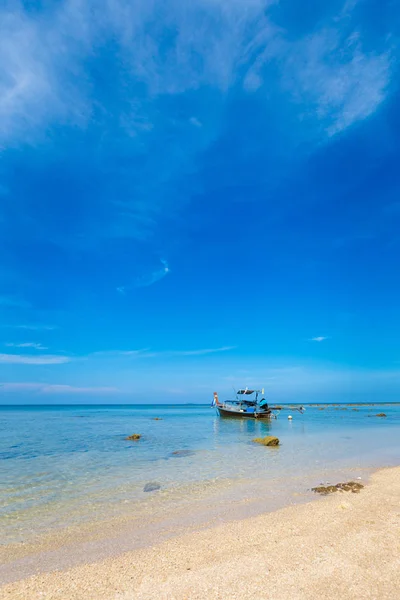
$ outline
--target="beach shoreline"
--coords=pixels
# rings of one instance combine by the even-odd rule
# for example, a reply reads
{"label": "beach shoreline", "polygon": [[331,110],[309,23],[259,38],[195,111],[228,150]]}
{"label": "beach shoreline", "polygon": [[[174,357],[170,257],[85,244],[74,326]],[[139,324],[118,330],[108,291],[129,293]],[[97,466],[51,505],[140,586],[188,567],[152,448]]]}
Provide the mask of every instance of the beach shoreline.
{"label": "beach shoreline", "polygon": [[271,513],[286,507],[310,502],[316,498],[311,490],[313,486],[340,481],[357,480],[365,484],[377,469],[357,467],[337,469],[320,469],[300,474],[295,478],[282,474],[280,478],[267,479],[261,478],[214,481],[203,485],[161,490],[152,493],[145,503],[123,503],[123,512],[110,509],[106,518],[101,518],[95,513],[92,520],[79,523],[66,524],[60,519],[56,526],[40,533],[35,532],[34,524],[23,524],[24,538],[22,542],[7,542],[5,538],[0,548],[0,585],[28,577],[38,572],[42,573],[72,568],[84,562],[97,562],[124,552],[153,547],[161,541],[229,523]]}
{"label": "beach shoreline", "polygon": [[209,527],[198,528],[155,543],[149,547],[114,553],[106,559],[85,564],[85,543],[79,545],[80,564],[64,570],[44,572],[6,584],[0,589],[0,598],[108,599],[115,598],[177,598],[283,598],[391,598],[400,597],[400,586],[397,575],[400,565],[400,466],[378,470],[359,494],[340,492],[326,498],[283,508],[277,511]]}

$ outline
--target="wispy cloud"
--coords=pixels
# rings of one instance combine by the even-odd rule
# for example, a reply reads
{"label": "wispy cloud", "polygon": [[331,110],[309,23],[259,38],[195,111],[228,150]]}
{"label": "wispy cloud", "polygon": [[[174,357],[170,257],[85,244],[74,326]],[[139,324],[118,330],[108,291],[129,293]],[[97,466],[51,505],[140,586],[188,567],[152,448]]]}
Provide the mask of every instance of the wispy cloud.
{"label": "wispy cloud", "polygon": [[25,343],[8,343],[4,344],[8,347],[25,348],[30,348],[38,350],[46,350],[49,348],[45,346],[44,347],[41,343],[27,342]]}
{"label": "wispy cloud", "polygon": [[[139,245],[148,240],[170,261],[170,249],[178,238],[169,226],[178,223],[182,208],[199,197],[213,178],[195,176],[199,169],[207,170],[208,149],[217,149],[216,141],[234,130],[246,95],[246,113],[251,100],[265,111],[257,113],[264,142],[256,151],[262,162],[263,152],[274,146],[263,133],[279,123],[279,167],[297,148],[296,157],[375,113],[391,92],[393,38],[385,31],[369,39],[356,16],[344,24],[344,15],[353,15],[354,6],[347,3],[346,11],[329,7],[307,31],[289,21],[275,0],[135,0],[66,0],[56,3],[42,3],[32,12],[22,0],[3,3],[0,9],[1,34],[0,39],[0,149],[41,146],[39,163],[29,172],[29,158],[10,152],[10,163],[24,161],[28,179],[15,195],[17,168],[11,167],[4,177],[11,219],[3,218],[3,231],[12,238],[21,236],[21,248],[16,239],[9,247],[18,271],[34,273],[31,262],[19,262],[22,248],[29,247],[24,232],[46,243],[81,251],[79,265],[89,265],[99,258],[99,250],[113,254],[113,260],[105,258],[103,280],[114,293],[124,294],[159,283],[171,272],[165,260],[140,275],[135,270],[149,248]],[[66,186],[59,204],[52,202],[62,179],[45,177],[50,165],[59,167]],[[37,279],[37,287],[52,290],[53,281],[65,270],[61,263],[54,278],[49,271]],[[80,197],[75,219],[62,219],[68,200]],[[85,293],[81,288],[101,279],[97,269],[88,269],[89,275],[72,294]],[[76,263],[68,257],[65,263],[66,280],[77,281]],[[289,170],[276,168],[266,155],[270,180]],[[62,303],[67,295],[49,293],[50,301]],[[123,240],[115,251],[102,242]],[[21,299],[14,297],[12,306],[23,308]],[[250,153],[257,147],[248,134]],[[128,249],[123,259],[119,248],[125,244]],[[130,240],[138,242],[135,251],[131,252]],[[70,152],[75,143],[83,153]],[[43,289],[31,293],[36,299]],[[37,331],[39,326],[24,326]]]}
{"label": "wispy cloud", "polygon": [[[163,217],[174,215],[191,198],[181,181],[196,168],[196,157],[214,143],[221,133],[225,104],[232,90],[257,93],[257,102],[264,103],[266,119],[272,114],[274,121],[286,122],[290,112],[290,139],[294,121],[298,124],[300,138],[315,137],[318,143],[373,114],[387,97],[392,74],[390,36],[376,49],[365,44],[361,29],[343,24],[355,7],[350,4],[338,12],[337,18],[322,19],[319,27],[300,36],[274,20],[276,0],[193,0],[189,2],[174,0],[109,0],[66,0],[40,12],[25,10],[23,3],[16,0],[0,10],[2,29],[0,44],[3,71],[0,86],[0,145],[4,148],[38,143],[67,127],[85,130],[90,123],[97,144],[88,151],[102,163],[101,172],[106,172],[104,187],[112,180],[112,191],[106,190],[106,200],[97,197],[95,209],[89,193],[80,200],[86,204],[79,222],[73,235],[62,228],[46,227],[46,235],[59,245],[99,246],[103,238],[149,240]],[[118,280],[112,286],[123,294],[132,287],[147,287],[162,279],[169,271],[166,262],[162,267],[132,281]],[[139,168],[126,167],[109,158],[106,150],[121,141],[129,145],[129,156],[138,156]],[[189,94],[196,100],[180,117],[169,98]],[[114,74],[112,93],[102,84],[107,78],[104,65]],[[106,62],[101,63],[104,47],[109,49]],[[176,33],[166,39],[165,31]],[[29,218],[38,220],[33,211]],[[90,217],[96,211],[97,220]]]}
{"label": "wispy cloud", "polygon": [[188,350],[168,351],[162,352],[148,353],[148,356],[161,356],[165,355],[170,356],[199,356],[227,352],[235,349],[235,346],[222,346],[224,347],[192,350]]}
{"label": "wispy cloud", "polygon": [[[229,91],[240,78],[250,39],[261,30],[266,40],[270,27],[266,9],[276,0],[194,0],[184,3],[174,0],[136,0],[68,0],[37,12],[24,9],[24,3],[16,1],[0,9],[1,24],[0,54],[3,58],[0,82],[0,148],[33,145],[51,140],[61,130],[72,128],[74,135],[91,125],[96,145],[87,149],[104,178],[105,200],[98,193],[95,204],[91,194],[83,194],[80,202],[86,204],[75,230],[67,235],[57,219],[55,227],[47,226],[45,235],[60,247],[99,247],[104,239],[150,239],[163,217],[177,215],[177,209],[189,201],[190,196],[179,182],[195,168],[195,157],[218,138],[221,123],[218,113]],[[202,90],[212,95],[212,102],[201,99],[194,118],[192,108],[179,115],[168,99],[189,92],[195,94]],[[146,287],[165,277],[169,266],[165,266],[133,281],[119,280],[113,287],[123,294],[131,287]],[[130,157],[138,157],[139,168],[126,167],[109,155],[111,149],[120,148],[123,156],[128,144]],[[37,213],[27,206],[19,210],[20,219],[38,221]],[[115,75],[110,95],[107,83],[110,71]],[[165,31],[176,33],[166,37]]]}
{"label": "wispy cloud", "polygon": [[14,364],[37,365],[64,364],[72,361],[72,357],[68,356],[56,355],[32,355],[10,354],[0,354],[0,363]]}
{"label": "wispy cloud", "polygon": [[8,327],[35,331],[49,331],[53,330],[58,329],[58,327],[54,325],[33,324],[29,325],[12,325]]}
{"label": "wispy cloud", "polygon": [[317,342],[322,342],[327,340],[328,338],[324,336],[317,336],[319,337],[314,337],[310,339],[310,341]]}
{"label": "wispy cloud", "polygon": [[[39,133],[38,128],[52,121],[85,126],[94,109],[90,85],[85,76],[79,77],[94,49],[109,39],[119,44],[119,58],[125,64],[124,74],[128,93],[134,81],[144,85],[150,97],[166,94],[176,94],[208,84],[225,90],[234,82],[237,65],[247,44],[247,29],[258,22],[260,27],[266,24],[265,7],[275,2],[263,0],[240,1],[222,0],[215,2],[196,0],[184,5],[173,0],[166,2],[160,0],[150,3],[140,0],[133,4],[126,0],[116,0],[101,3],[101,11],[97,0],[68,0],[36,19],[17,2],[11,8],[2,10],[2,32],[0,47],[5,73],[3,80],[0,107],[1,126],[0,134],[3,141],[14,143],[17,136],[29,141]],[[143,114],[143,104],[134,100],[135,96],[126,96],[124,109],[119,116],[121,125],[136,133],[149,130],[147,114]],[[173,52],[164,52],[160,42],[166,29],[176,31]],[[201,60],[193,62],[193,55],[199,56]]]}
{"label": "wispy cloud", "polygon": [[123,350],[97,351],[89,354],[87,358],[115,358],[124,356],[127,357],[133,357],[144,356],[148,353],[148,349],[140,349],[136,350]]}
{"label": "wispy cloud", "polygon": [[44,386],[41,391],[44,393],[57,393],[61,394],[65,393],[88,394],[104,394],[115,393],[119,391],[118,388],[105,386],[98,386],[84,387],[65,385],[47,384],[49,385]]}
{"label": "wispy cloud", "polygon": [[26,301],[18,296],[10,295],[0,295],[0,306],[7,308],[15,308],[26,309],[31,307],[30,303]]}
{"label": "wispy cloud", "polygon": [[[64,20],[66,35],[71,35],[71,23],[66,23],[66,10],[55,11],[52,31],[45,29],[50,23],[46,17],[35,19],[25,12],[22,3],[17,1],[7,8],[1,10],[2,34],[0,41],[0,51],[4,61],[2,65],[4,75],[0,89],[1,94],[0,107],[1,124],[0,129],[0,142],[12,145],[23,137],[24,142],[33,142],[33,134],[38,135],[37,127],[56,118],[60,122],[83,122],[84,107],[81,101],[81,95],[73,92],[71,76],[68,72],[75,62],[73,56],[79,45],[75,37],[78,32],[76,27],[72,40],[73,45],[69,44],[60,31]],[[62,60],[63,48],[70,56],[66,63]],[[61,94],[61,80],[66,84],[65,97]],[[51,57],[49,51],[51,45],[54,49]],[[60,70],[64,70],[64,77],[60,78]],[[66,2],[66,7],[74,3]]]}
{"label": "wispy cloud", "polygon": [[200,356],[226,352],[236,349],[236,346],[222,346],[224,347],[187,350],[176,350],[154,351],[150,349],[134,350],[128,350],[100,351],[89,354],[88,358],[117,358],[121,357],[134,358],[181,357]]}
{"label": "wispy cloud", "polygon": [[305,122],[309,125],[322,123],[322,130],[330,137],[346,129],[355,123],[363,120],[372,115],[387,97],[392,74],[392,49],[388,41],[385,48],[378,51],[371,49],[366,50],[362,33],[356,29],[350,30],[345,22],[354,6],[347,8],[346,13],[342,13],[328,26],[323,26],[311,34],[299,39],[289,40],[287,33],[283,29],[273,36],[272,42],[259,49],[257,57],[250,66],[245,81],[245,87],[251,92],[269,86],[269,73],[272,63],[279,67],[279,79],[285,97],[298,109],[298,123]]}
{"label": "wispy cloud", "polygon": [[361,121],[373,114],[386,97],[391,76],[391,51],[386,49],[382,52],[364,51],[362,36],[358,31],[353,31],[344,38],[337,29],[324,29],[299,43],[296,49],[288,59],[288,67],[286,85],[292,90],[295,100],[302,103],[306,100],[309,107],[323,124],[328,135],[332,136],[346,129],[354,123]]}
{"label": "wispy cloud", "polygon": [[46,394],[104,394],[117,393],[119,390],[115,387],[99,386],[74,386],[63,384],[31,383],[24,383],[12,382],[10,383],[4,383],[0,384],[0,392],[34,392]]}
{"label": "wispy cloud", "polygon": [[[194,0],[186,4],[172,0],[138,1],[118,0],[100,3],[96,0],[67,0],[38,18],[25,10],[18,2],[1,11],[2,33],[0,44],[4,73],[0,106],[1,127],[0,134],[3,142],[15,143],[16,137],[28,141],[49,123],[73,124],[84,127],[96,108],[90,74],[84,71],[88,58],[93,56],[93,50],[110,40],[119,45],[118,56],[124,67],[124,96],[119,115],[119,125],[130,134],[147,133],[153,129],[153,110],[148,101],[163,95],[174,95],[208,86],[224,93],[240,81],[250,92],[268,85],[275,62],[279,60],[283,82],[290,91],[295,102],[313,103],[315,117],[327,120],[326,131],[331,135],[370,115],[385,98],[390,77],[390,48],[378,52],[364,49],[362,34],[356,27],[349,29],[348,21],[355,9],[355,4],[346,3],[329,25],[322,23],[319,29],[299,40],[274,22],[270,7],[276,4],[275,0],[218,0]],[[167,30],[178,32],[171,40],[171,51],[165,51],[163,33]],[[147,91],[145,98],[137,95],[137,82]],[[202,123],[201,117],[188,117],[195,127]]]}
{"label": "wispy cloud", "polygon": [[146,287],[152,285],[167,276],[170,271],[167,263],[164,259],[160,261],[162,265],[161,268],[154,271],[148,275],[137,279],[134,284],[135,287]]}
{"label": "wispy cloud", "polygon": [[165,277],[170,273],[170,269],[166,260],[161,258],[161,267],[150,272],[142,276],[138,277],[134,280],[133,284],[129,285],[121,286],[117,287],[117,291],[121,294],[125,295],[129,291],[130,291],[134,288],[139,288],[151,286]]}
{"label": "wispy cloud", "polygon": [[195,117],[191,117],[189,120],[190,123],[194,126],[198,128],[201,128],[203,125],[200,120]]}

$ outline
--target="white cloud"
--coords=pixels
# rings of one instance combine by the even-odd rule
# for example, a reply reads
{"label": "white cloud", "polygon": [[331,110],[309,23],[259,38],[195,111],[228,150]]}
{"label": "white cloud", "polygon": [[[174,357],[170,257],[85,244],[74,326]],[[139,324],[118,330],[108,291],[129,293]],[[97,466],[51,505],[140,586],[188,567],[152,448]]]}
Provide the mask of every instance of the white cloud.
{"label": "white cloud", "polygon": [[0,392],[34,392],[46,394],[102,394],[115,393],[119,391],[116,387],[96,386],[83,387],[59,384],[35,383],[17,383],[4,383],[0,384]]}
{"label": "white cloud", "polygon": [[59,355],[30,355],[8,354],[0,354],[0,363],[15,364],[43,365],[58,364],[62,364],[67,363],[72,361],[72,357]]}
{"label": "white cloud", "polygon": [[310,341],[317,342],[322,342],[328,339],[328,338],[323,336],[320,336],[312,338],[311,337]]}
{"label": "white cloud", "polygon": [[27,343],[8,343],[4,344],[8,347],[27,348],[32,348],[38,350],[47,350],[48,348],[39,343],[29,342],[25,342]]}

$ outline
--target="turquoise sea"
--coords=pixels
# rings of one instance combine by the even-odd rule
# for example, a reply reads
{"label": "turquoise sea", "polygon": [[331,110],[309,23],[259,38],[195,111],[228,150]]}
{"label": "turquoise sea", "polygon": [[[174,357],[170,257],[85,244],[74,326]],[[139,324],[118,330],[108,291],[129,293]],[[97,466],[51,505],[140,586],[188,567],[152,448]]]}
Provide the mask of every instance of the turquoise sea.
{"label": "turquoise sea", "polygon": [[[52,529],[122,514],[144,514],[164,504],[170,508],[202,498],[205,504],[210,503],[218,491],[226,506],[235,502],[244,505],[258,496],[262,502],[257,505],[260,510],[266,508],[267,499],[275,498],[275,506],[308,490],[311,486],[343,476],[366,478],[373,468],[400,464],[400,404],[380,404],[373,405],[332,405],[306,406],[305,415],[283,409],[278,419],[266,422],[219,418],[209,405],[120,405],[0,407],[0,525],[3,543],[26,541]],[[274,434],[282,440],[280,448],[265,448],[251,442],[255,436]],[[124,438],[133,433],[141,433],[141,440],[132,443]],[[148,482],[159,485],[159,490],[144,492]],[[387,418],[375,417],[383,411]],[[287,419],[288,413],[293,415],[293,421]]]}

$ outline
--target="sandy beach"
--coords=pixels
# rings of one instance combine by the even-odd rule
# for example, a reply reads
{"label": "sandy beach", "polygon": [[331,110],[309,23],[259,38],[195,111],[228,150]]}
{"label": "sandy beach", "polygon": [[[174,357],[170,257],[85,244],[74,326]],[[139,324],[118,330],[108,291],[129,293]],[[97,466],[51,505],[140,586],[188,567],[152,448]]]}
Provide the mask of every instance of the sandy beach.
{"label": "sandy beach", "polygon": [[40,574],[5,585],[0,590],[0,599],[96,599],[143,600],[156,598],[170,600],[271,598],[275,600],[318,599],[394,599],[400,597],[400,467],[381,470],[374,474],[366,487],[359,493],[339,492],[306,504],[284,508],[278,511],[173,538],[149,548],[119,554],[100,562],[85,564],[66,570]]}

